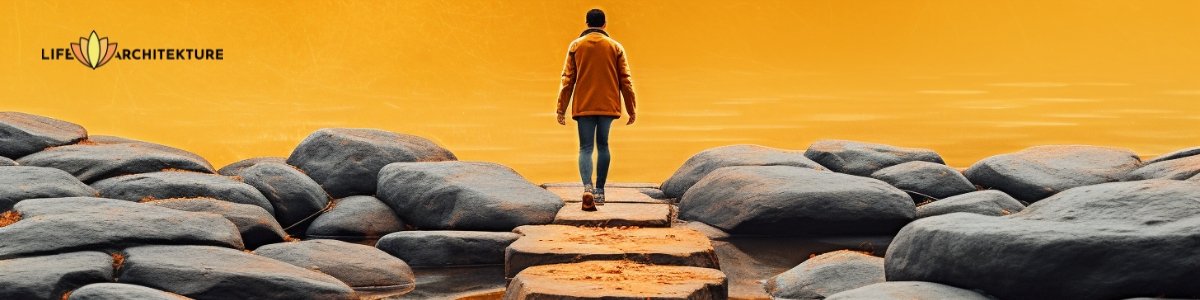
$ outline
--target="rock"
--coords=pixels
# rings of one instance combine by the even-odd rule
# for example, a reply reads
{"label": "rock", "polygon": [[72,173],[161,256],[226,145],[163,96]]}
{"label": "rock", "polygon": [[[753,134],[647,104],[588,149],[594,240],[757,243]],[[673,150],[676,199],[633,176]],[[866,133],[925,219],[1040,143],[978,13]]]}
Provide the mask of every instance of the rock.
{"label": "rock", "polygon": [[947,198],[916,207],[917,218],[922,218],[958,212],[962,212],[993,216],[1003,216],[1018,212],[1026,208],[1021,202],[1002,192],[995,190],[984,190],[960,195]]}
{"label": "rock", "polygon": [[113,259],[109,254],[100,252],[87,251],[51,255],[0,260],[0,295],[7,299],[64,299],[63,294],[78,287],[97,282],[108,282],[113,280]]}
{"label": "rock", "polygon": [[567,205],[561,208],[552,224],[576,226],[607,227],[633,226],[640,227],[670,227],[671,206],[667,204],[617,203],[608,203],[596,211],[583,211],[579,204]]}
{"label": "rock", "polygon": [[470,265],[505,264],[505,249],[521,236],[511,232],[438,231],[403,231],[386,235],[378,241],[376,247],[403,260],[412,266]]}
{"label": "rock", "polygon": [[403,230],[405,226],[404,222],[395,215],[391,208],[373,196],[352,196],[344,198],[335,201],[332,209],[318,216],[307,229],[306,236],[310,238],[323,239],[334,239],[353,242],[377,240],[387,234]]}
{"label": "rock", "polygon": [[1128,181],[1154,179],[1186,180],[1200,174],[1200,155],[1161,161],[1146,165],[1139,168],[1125,175],[1123,180]]}
{"label": "rock", "polygon": [[921,161],[944,164],[943,160],[936,152],[927,149],[913,148],[904,148],[887,145],[841,140],[819,140],[810,145],[805,153],[806,157],[833,171],[852,175],[867,176],[881,169],[907,162]]}
{"label": "rock", "polygon": [[309,222],[329,204],[329,197],[321,187],[314,181],[294,167],[282,163],[270,162],[263,162],[242,169],[237,175],[245,183],[256,188],[271,204],[276,219],[286,228],[292,228],[290,232],[302,233],[308,224],[303,222]]}
{"label": "rock", "polygon": [[15,166],[19,165],[17,162],[9,158],[0,156],[0,166]]}
{"label": "rock", "polygon": [[254,205],[262,208],[273,215],[274,207],[258,190],[251,186],[232,178],[214,174],[174,171],[148,173],[127,175],[110,178],[93,183],[92,187],[99,191],[100,197],[137,201],[174,198],[182,198],[205,197],[237,203]]}
{"label": "rock", "polygon": [[284,262],[231,249],[207,246],[141,246],[125,249],[126,259],[119,277],[119,282],[145,286],[199,299],[347,299],[356,298],[354,292],[350,287],[331,276],[292,265]]}
{"label": "rock", "polygon": [[145,202],[145,204],[185,211],[196,212],[206,212],[220,215],[232,222],[239,229],[244,244],[247,249],[254,249],[260,246],[284,241],[287,235],[271,215],[260,207],[252,205],[235,203],[209,198],[174,198]]}
{"label": "rock", "polygon": [[943,164],[921,161],[912,161],[888,167],[872,173],[870,177],[881,180],[909,193],[914,200],[922,200],[930,198],[941,199],[957,195],[976,191],[974,185],[963,175],[958,171]]}
{"label": "rock", "polygon": [[69,297],[65,300],[113,300],[134,299],[157,300],[178,300],[191,299],[179,295],[146,287],[136,285],[117,283],[96,283],[84,286],[71,292]]}
{"label": "rock", "polygon": [[507,300],[560,299],[604,299],[608,300],[673,299],[726,299],[728,294],[726,277],[720,271],[708,268],[677,266],[646,265],[627,261],[589,261],[579,263],[538,266],[527,269],[515,277],[509,285],[503,299]]}
{"label": "rock", "polygon": [[[652,197],[643,191],[643,188],[605,187],[606,203],[636,203],[667,204],[672,203],[670,200],[658,199]],[[581,202],[583,190],[582,184],[577,186],[553,186],[545,187],[546,190],[556,195],[564,202]],[[652,190],[658,191],[656,188]]]}
{"label": "rock", "polygon": [[386,165],[397,162],[422,162],[456,160],[455,154],[422,137],[373,129],[325,128],[312,133],[299,144],[287,159],[287,163],[298,167],[316,181],[333,197],[340,198],[355,195],[370,195],[376,192],[377,174]]}
{"label": "rock", "polygon": [[406,222],[421,230],[457,230],[508,231],[522,225],[551,223],[563,204],[558,196],[530,183],[513,170],[499,164],[483,162],[455,162],[442,162],[397,163],[388,165],[380,171],[378,197],[386,203]]}
{"label": "rock", "polygon": [[1198,155],[1200,155],[1200,147],[1194,147],[1190,148],[1182,149],[1168,153],[1160,155],[1151,160],[1145,161],[1144,164],[1148,165],[1171,160]]}
{"label": "rock", "polygon": [[218,172],[216,173],[227,176],[239,176],[243,169],[262,163],[273,163],[286,164],[286,158],[280,157],[257,157],[255,158],[251,158],[238,161],[225,166],[216,171]]}
{"label": "rock", "polygon": [[973,291],[936,283],[912,281],[895,281],[874,284],[859,288],[835,294],[825,299],[832,300],[900,300],[927,299],[931,300],[940,299],[973,300],[992,300],[988,297]]}
{"label": "rock", "polygon": [[918,219],[900,231],[888,249],[885,262],[887,280],[899,281],[910,280],[936,282],[964,288],[980,290],[1003,299],[1113,299],[1142,295],[1155,295],[1169,297],[1193,297],[1200,294],[1200,286],[1182,278],[1193,278],[1200,266],[1200,214],[1200,186],[1189,182],[1165,180],[1109,183],[1073,188],[1033,204],[1021,212],[1002,217],[957,213]]}
{"label": "rock", "polygon": [[76,143],[87,138],[87,131],[82,127],[73,123],[45,117],[17,112],[0,112],[0,156],[11,158],[19,158],[42,150],[51,147],[61,146]]}
{"label": "rock", "polygon": [[834,294],[885,281],[884,274],[884,259],[859,252],[842,250],[828,253],[810,258],[794,268],[767,280],[766,290],[773,298],[794,299],[824,299]]}
{"label": "rock", "polygon": [[60,170],[51,168],[19,166],[0,167],[0,212],[11,209],[17,202],[28,199],[85,196],[97,196],[97,191],[83,183],[70,174]]}
{"label": "rock", "polygon": [[403,295],[413,290],[415,286],[415,280],[413,272],[405,262],[373,247],[333,240],[319,239],[297,242],[279,243],[264,246],[254,251],[254,254],[288,263],[300,267],[320,272],[334,277],[355,289],[360,296],[383,297],[391,297]]}
{"label": "rock", "polygon": [[1121,149],[1091,146],[1069,145],[1053,145],[1032,147],[1018,152],[993,156],[977,162],[964,172],[970,181],[983,187],[998,189],[1022,201],[1033,202],[1070,188],[1116,181],[1140,165],[1139,157],[1131,151]]}
{"label": "rock", "polygon": [[203,158],[185,151],[165,146],[132,140],[121,141],[120,140],[103,143],[85,143],[52,148],[20,158],[16,162],[26,166],[52,167],[67,171],[86,183],[90,183],[103,179],[123,175],[155,172],[171,169],[209,173],[213,172],[211,165]]}
{"label": "rock", "polygon": [[534,266],[597,260],[629,260],[637,262],[658,265],[690,266],[708,268],[719,268],[719,263],[710,241],[700,232],[684,228],[611,228],[579,227],[559,225],[521,226],[514,231],[522,236],[510,245],[505,252],[505,276],[511,278],[527,268]]}
{"label": "rock", "polygon": [[682,198],[679,207],[679,218],[703,222],[732,234],[751,235],[834,235],[889,234],[896,232],[915,217],[915,205],[906,193],[876,179],[788,166],[744,166],[718,169],[692,187]]}
{"label": "rock", "polygon": [[0,228],[0,259],[45,253],[91,249],[107,250],[145,244],[182,244],[211,245],[240,249],[244,248],[238,229],[228,220],[216,214],[188,212],[119,200],[83,197],[69,198],[33,199],[20,202],[13,209],[22,216],[18,222]]}
{"label": "rock", "polygon": [[664,195],[670,198],[679,198],[690,188],[708,174],[717,169],[730,166],[768,166],[777,165],[801,167],[819,170],[826,170],[826,168],[806,157],[805,152],[779,149],[755,145],[744,144],[718,147],[705,150],[691,157],[666,181],[660,186]]}

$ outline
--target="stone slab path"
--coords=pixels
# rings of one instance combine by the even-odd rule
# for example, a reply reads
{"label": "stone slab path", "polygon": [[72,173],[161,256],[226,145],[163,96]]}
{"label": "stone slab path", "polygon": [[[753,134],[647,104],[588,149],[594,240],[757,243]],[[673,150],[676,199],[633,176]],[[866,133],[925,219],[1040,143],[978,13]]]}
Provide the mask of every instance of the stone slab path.
{"label": "stone slab path", "polygon": [[605,227],[670,227],[671,223],[672,207],[667,204],[635,203],[610,203],[597,207],[598,211],[582,211],[580,203],[569,203],[561,209],[552,224],[576,226]]}
{"label": "stone slab path", "polygon": [[[657,187],[624,187],[621,185],[610,185],[605,188],[606,203],[671,203],[671,200],[665,199],[656,199],[647,194],[658,191]],[[580,202],[583,189],[582,185],[556,184],[543,185],[549,191],[557,195],[566,202]]]}

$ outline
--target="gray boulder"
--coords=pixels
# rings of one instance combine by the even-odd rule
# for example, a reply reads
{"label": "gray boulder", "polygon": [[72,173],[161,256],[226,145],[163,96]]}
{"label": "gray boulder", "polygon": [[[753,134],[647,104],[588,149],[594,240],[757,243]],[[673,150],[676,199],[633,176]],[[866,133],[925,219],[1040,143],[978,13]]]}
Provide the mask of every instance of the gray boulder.
{"label": "gray boulder", "polygon": [[456,160],[455,154],[422,137],[373,129],[325,128],[312,133],[299,144],[287,159],[287,163],[298,167],[323,187],[332,197],[339,198],[355,195],[370,195],[376,192],[377,175],[383,166],[396,162],[422,162]]}
{"label": "gray boulder", "polygon": [[663,182],[660,188],[665,195],[670,198],[679,198],[691,187],[709,173],[719,168],[731,166],[766,166],[779,165],[809,168],[817,170],[826,170],[826,168],[804,156],[805,152],[779,149],[755,145],[744,144],[718,147],[705,150],[689,158],[670,178]]}
{"label": "gray boulder", "polygon": [[1200,147],[1193,147],[1191,148],[1182,149],[1168,153],[1160,155],[1151,160],[1145,161],[1145,164],[1148,165],[1170,160],[1171,160],[1198,155],[1200,155]]}
{"label": "gray boulder", "polygon": [[212,166],[203,158],[191,153],[178,149],[156,144],[111,137],[102,142],[83,143],[52,148],[23,157],[17,160],[20,165],[50,167],[67,171],[86,183],[90,183],[103,179],[122,175],[155,172],[171,169],[209,173],[213,172]]}
{"label": "gray boulder", "polygon": [[797,266],[768,280],[765,287],[767,291],[773,298],[796,299],[823,299],[837,293],[885,281],[884,274],[884,259],[854,251],[843,250],[823,254],[808,259]]}
{"label": "gray boulder", "polygon": [[0,260],[0,295],[7,299],[38,299],[55,300],[62,299],[64,294],[78,287],[97,282],[109,282],[113,280],[113,259],[108,253],[87,251],[51,255]]}
{"label": "gray boulder", "polygon": [[180,300],[191,299],[179,295],[146,287],[136,285],[117,283],[97,283],[84,286],[71,292],[70,295],[66,300]]}
{"label": "gray boulder", "polygon": [[825,299],[832,300],[941,300],[945,299],[964,300],[991,300],[993,299],[977,292],[937,283],[913,281],[895,281],[874,284],[832,295]]}
{"label": "gray boulder", "polygon": [[0,259],[37,254],[90,249],[106,250],[145,244],[184,244],[211,245],[240,249],[244,248],[238,229],[228,220],[216,214],[189,212],[119,200],[83,197],[68,198],[33,199],[20,202],[13,209],[22,217],[18,222],[0,228]]}
{"label": "gray boulder", "polygon": [[0,166],[15,166],[19,165],[17,162],[9,158],[0,156]]}
{"label": "gray boulder", "polygon": [[352,242],[375,241],[387,234],[404,230],[405,224],[393,211],[388,205],[373,196],[352,196],[336,200],[332,208],[316,218],[307,229],[306,236],[310,238],[325,239],[333,239]]}
{"label": "gray boulder", "polygon": [[73,123],[40,116],[17,112],[0,112],[0,156],[11,158],[19,158],[42,150],[51,147],[61,146],[76,143],[87,138],[87,131],[82,127]]}
{"label": "gray boulder", "polygon": [[317,183],[294,167],[283,163],[271,162],[262,162],[252,166],[246,167],[236,174],[245,183],[254,187],[266,197],[274,208],[274,214],[279,223],[292,232],[299,233],[304,232],[304,227],[329,204],[329,197]]}
{"label": "gray boulder", "polygon": [[956,213],[920,219],[911,223],[898,233],[888,248],[885,263],[887,280],[900,281],[911,280],[935,282],[982,291],[1003,299],[1115,299],[1136,296],[1195,297],[1200,295],[1200,286],[1187,279],[1200,277],[1200,186],[1189,182],[1166,180],[1107,183],[1070,189],[1031,205],[1023,211],[1003,217],[964,213]]}
{"label": "gray boulder", "polygon": [[358,291],[360,295],[371,295],[377,297],[391,297],[403,295],[413,290],[415,286],[415,279],[413,271],[405,262],[374,247],[333,240],[319,239],[296,242],[280,243],[264,246],[254,251],[254,254],[288,263],[300,267],[320,272],[334,277]]}
{"label": "gray boulder", "polygon": [[936,152],[927,149],[898,147],[887,145],[841,140],[819,140],[810,145],[804,155],[833,171],[852,175],[867,176],[881,169],[906,162],[921,161],[944,164],[943,160]]}
{"label": "gray boulder", "polygon": [[134,201],[148,201],[158,199],[206,197],[236,203],[255,205],[262,208],[273,215],[274,209],[270,202],[255,188],[233,178],[214,174],[177,171],[166,171],[149,173],[127,175],[110,178],[93,183],[92,187],[99,191],[101,197]]}
{"label": "gray boulder", "polygon": [[240,232],[244,244],[247,249],[254,249],[267,244],[282,242],[287,236],[282,227],[276,222],[272,216],[260,207],[252,205],[235,203],[209,198],[174,198],[145,202],[145,204],[185,211],[196,212],[206,212],[221,215],[234,224]]}
{"label": "gray boulder", "polygon": [[870,177],[881,180],[909,193],[914,200],[919,202],[931,198],[935,200],[975,191],[975,186],[963,175],[958,171],[944,164],[921,161],[913,161],[891,166],[872,173]]}
{"label": "gray boulder", "polygon": [[421,230],[456,230],[509,231],[518,226],[536,224],[550,224],[564,204],[560,197],[529,182],[511,169],[493,162],[448,162],[393,163],[380,170],[378,197],[386,203],[406,222]]}
{"label": "gray boulder", "polygon": [[403,260],[409,264],[415,266],[474,265],[497,264],[505,264],[505,249],[521,236],[512,232],[441,231],[403,231],[386,235],[378,241],[376,247]]}
{"label": "gray boulder", "polygon": [[1154,179],[1186,180],[1200,174],[1200,155],[1161,161],[1145,165],[1125,175],[1124,180],[1128,181]]}
{"label": "gray boulder", "polygon": [[970,213],[993,216],[1003,216],[1018,212],[1024,209],[1025,205],[1003,192],[995,190],[985,190],[960,195],[947,198],[916,207],[917,218],[922,218],[959,212],[963,212]]}
{"label": "gray boulder", "polygon": [[140,285],[199,299],[356,299],[354,292],[350,287],[331,276],[272,259],[226,248],[206,246],[142,246],[125,249],[126,258],[118,282]]}
{"label": "gray boulder", "polygon": [[997,189],[1025,202],[1034,202],[1054,194],[1071,188],[1115,181],[1120,179],[1139,166],[1140,161],[1137,155],[1129,150],[1092,146],[1068,145],[1035,146],[1018,152],[989,157],[976,163],[966,170],[965,174],[970,181],[983,187]]}
{"label": "gray boulder", "polygon": [[887,234],[894,233],[915,217],[915,205],[906,193],[876,179],[788,166],[743,166],[722,168],[712,172],[685,193],[679,205],[679,218],[703,222],[732,234],[751,235],[833,235],[856,234]]}
{"label": "gray boulder", "polygon": [[16,166],[0,167],[0,211],[10,210],[17,202],[27,199],[85,196],[97,196],[97,191],[83,183],[70,174],[58,169],[38,167]]}
{"label": "gray boulder", "polygon": [[256,157],[238,161],[225,166],[216,171],[218,172],[216,173],[227,176],[236,176],[240,174],[243,169],[262,163],[275,163],[286,164],[286,158],[282,157]]}

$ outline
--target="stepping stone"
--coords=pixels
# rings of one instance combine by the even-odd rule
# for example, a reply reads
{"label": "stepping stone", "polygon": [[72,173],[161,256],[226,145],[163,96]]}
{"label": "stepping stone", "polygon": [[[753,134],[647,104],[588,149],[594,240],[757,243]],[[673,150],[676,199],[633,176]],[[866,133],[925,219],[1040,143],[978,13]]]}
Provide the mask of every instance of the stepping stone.
{"label": "stepping stone", "polygon": [[[657,183],[629,182],[618,182],[616,183],[606,183],[606,188],[631,188],[635,189],[640,188],[649,188],[658,189],[661,185]],[[545,183],[540,186],[544,188],[559,187],[573,187],[582,188],[582,183],[576,182],[558,182],[556,183]]]}
{"label": "stepping stone", "polygon": [[597,211],[583,211],[578,204],[565,205],[558,213],[552,224],[576,226],[611,227],[633,226],[640,227],[670,227],[671,207],[667,204],[617,203],[608,203],[599,207]]}
{"label": "stepping stone", "polygon": [[685,228],[618,228],[578,227],[559,225],[518,226],[513,232],[524,235],[506,249],[505,258],[505,276],[511,278],[523,270],[533,266],[597,260],[629,260],[637,262],[660,265],[691,266],[709,268],[719,268],[717,257],[709,239],[699,232]]}
{"label": "stepping stone", "polygon": [[589,261],[579,263],[547,265],[528,268],[515,277],[508,286],[504,299],[508,300],[539,299],[630,299],[727,299],[727,282],[724,274],[719,270],[707,268],[680,266],[648,265],[627,261]]}
{"label": "stepping stone", "polygon": [[[606,203],[671,203],[667,200],[653,198],[637,189],[639,188],[606,187],[605,189]],[[583,192],[582,186],[564,187],[552,186],[545,189],[559,196],[565,202],[581,202],[581,196]]]}

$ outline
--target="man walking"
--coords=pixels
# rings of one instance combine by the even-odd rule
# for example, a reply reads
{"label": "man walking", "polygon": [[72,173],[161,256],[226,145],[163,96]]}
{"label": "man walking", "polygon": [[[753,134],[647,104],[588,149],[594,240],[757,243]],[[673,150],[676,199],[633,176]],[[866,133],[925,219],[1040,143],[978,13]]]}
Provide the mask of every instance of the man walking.
{"label": "man walking", "polygon": [[[572,118],[577,121],[580,145],[579,168],[584,188],[582,199],[582,210],[595,211],[597,205],[604,205],[604,187],[610,163],[608,140],[611,123],[622,116],[621,101],[623,96],[625,108],[629,115],[628,125],[632,125],[636,118],[636,103],[624,48],[609,36],[605,30],[606,26],[605,13],[599,9],[591,9],[586,16],[587,28],[579,37],[570,43],[561,78],[561,88],[557,104],[557,122],[566,126],[565,115],[568,104],[572,104]],[[593,146],[598,151],[596,185],[592,186],[592,160]]]}

